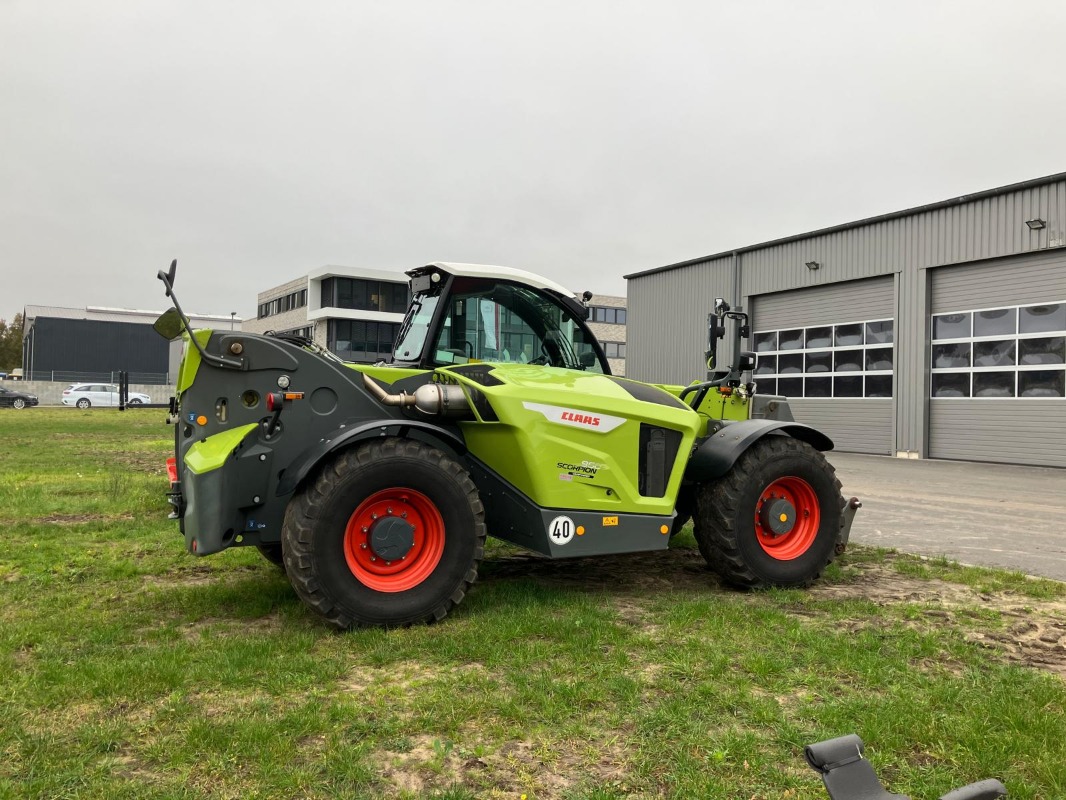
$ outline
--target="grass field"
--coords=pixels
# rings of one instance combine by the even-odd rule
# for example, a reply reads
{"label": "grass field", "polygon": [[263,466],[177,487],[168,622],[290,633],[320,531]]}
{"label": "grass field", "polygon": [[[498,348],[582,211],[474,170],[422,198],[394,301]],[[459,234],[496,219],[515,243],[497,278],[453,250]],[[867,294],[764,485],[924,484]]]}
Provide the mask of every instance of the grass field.
{"label": "grass field", "polygon": [[335,635],[300,605],[281,572],[248,549],[200,560],[185,553],[175,523],[166,521],[164,461],[172,439],[160,411],[37,409],[0,415],[0,797],[93,798],[476,798],[824,798],[824,788],[802,760],[803,744],[855,731],[866,740],[867,754],[893,791],[928,799],[980,777],[999,776],[1015,798],[1066,798],[1066,593],[1062,584],[871,551],[852,551],[812,590],[747,594],[724,590],[705,568],[688,534],[664,554],[549,563],[501,546],[491,548],[480,581],[457,611],[438,626]]}

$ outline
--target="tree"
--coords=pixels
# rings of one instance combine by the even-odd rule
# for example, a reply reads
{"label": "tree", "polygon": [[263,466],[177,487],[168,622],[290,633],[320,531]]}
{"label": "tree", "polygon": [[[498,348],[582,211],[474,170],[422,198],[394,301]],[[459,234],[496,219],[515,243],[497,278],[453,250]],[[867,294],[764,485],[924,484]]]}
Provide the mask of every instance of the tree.
{"label": "tree", "polygon": [[5,320],[0,319],[0,371],[10,373],[14,368],[22,367],[23,321],[22,313],[17,313],[9,325]]}

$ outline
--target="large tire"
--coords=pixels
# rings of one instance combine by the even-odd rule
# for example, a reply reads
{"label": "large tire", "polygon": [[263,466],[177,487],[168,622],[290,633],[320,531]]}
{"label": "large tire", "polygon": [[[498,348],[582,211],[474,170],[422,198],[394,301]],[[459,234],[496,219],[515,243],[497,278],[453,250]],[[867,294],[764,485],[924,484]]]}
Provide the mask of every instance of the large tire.
{"label": "large tire", "polygon": [[440,620],[461,601],[476,578],[485,543],[484,509],[466,469],[440,450],[419,441],[391,437],[372,440],[342,453],[295,496],[287,508],[282,533],[285,567],[297,595],[331,625],[343,631],[356,626],[401,626]]}
{"label": "large tire", "polygon": [[264,559],[284,570],[283,550],[280,542],[255,545],[257,549]]}
{"label": "large tire", "polygon": [[835,557],[844,500],[833,468],[821,453],[805,442],[787,436],[769,435],[757,441],[741,455],[728,474],[698,488],[694,532],[701,553],[725,583],[744,588],[809,586]]}
{"label": "large tire", "polygon": [[86,409],[90,408],[91,404],[90,400],[87,398],[79,398],[76,403],[77,408],[82,409]]}

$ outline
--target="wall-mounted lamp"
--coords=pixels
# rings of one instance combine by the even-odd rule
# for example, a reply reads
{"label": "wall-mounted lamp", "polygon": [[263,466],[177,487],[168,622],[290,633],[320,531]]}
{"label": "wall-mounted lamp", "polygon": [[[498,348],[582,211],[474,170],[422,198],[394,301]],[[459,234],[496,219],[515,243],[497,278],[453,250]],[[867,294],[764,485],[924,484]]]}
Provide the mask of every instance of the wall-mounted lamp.
{"label": "wall-mounted lamp", "polygon": [[814,271],[818,270],[821,266],[819,262],[815,261],[808,261],[805,265],[809,270]]}
{"label": "wall-mounted lamp", "polygon": [[1027,220],[1025,224],[1032,230],[1038,230],[1042,229],[1046,227],[1046,221],[1038,218],[1033,218],[1035,219]]}

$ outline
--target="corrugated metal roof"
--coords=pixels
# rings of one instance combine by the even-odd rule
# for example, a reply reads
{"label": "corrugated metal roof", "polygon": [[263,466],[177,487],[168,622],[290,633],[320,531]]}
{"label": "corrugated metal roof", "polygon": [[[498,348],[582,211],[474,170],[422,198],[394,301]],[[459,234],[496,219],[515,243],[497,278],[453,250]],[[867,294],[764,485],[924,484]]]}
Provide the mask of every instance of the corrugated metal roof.
{"label": "corrugated metal roof", "polygon": [[[37,317],[71,319],[78,319],[98,321],[152,324],[164,312],[160,311],[97,307],[75,308],[35,305],[26,305],[24,309],[24,319],[27,324]],[[192,322],[230,322],[231,318],[227,315],[194,314],[187,314]],[[241,317],[237,317],[232,320],[238,324],[244,321]]]}
{"label": "corrugated metal roof", "polygon": [[1054,183],[1066,180],[1066,172],[1056,174],[956,197],[946,200],[855,221],[721,252],[625,275],[625,279],[642,277],[740,253],[746,253],[789,243],[798,242],[816,237],[912,216],[927,212],[950,208],[975,201]]}

